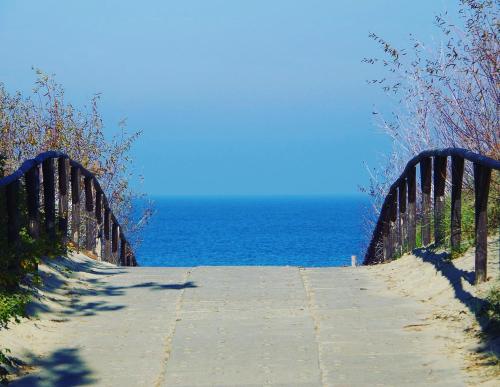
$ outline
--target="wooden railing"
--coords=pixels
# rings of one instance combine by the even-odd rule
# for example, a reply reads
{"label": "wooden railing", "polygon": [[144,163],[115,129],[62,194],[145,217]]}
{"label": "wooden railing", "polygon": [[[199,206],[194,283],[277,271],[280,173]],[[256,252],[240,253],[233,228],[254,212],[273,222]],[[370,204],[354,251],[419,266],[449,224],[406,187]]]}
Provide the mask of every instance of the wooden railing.
{"label": "wooden railing", "polygon": [[[69,242],[78,249],[82,247],[89,252],[93,252],[98,259],[123,266],[138,266],[134,254],[120,226],[109,205],[108,200],[94,174],[62,152],[48,151],[24,162],[19,169],[10,175],[0,179],[0,190],[5,190],[7,237],[8,245],[15,245],[20,237],[21,227],[26,226],[29,235],[35,239],[39,239],[42,231],[50,239],[60,238],[64,244]],[[43,205],[44,225],[41,224],[41,203]],[[81,199],[84,195],[83,215],[81,209]],[[22,208],[27,210],[22,214]],[[82,234],[86,235],[83,241]],[[25,194],[21,194],[22,188]]]}
{"label": "wooden railing", "polygon": [[[500,161],[459,148],[447,148],[435,150],[424,151],[409,161],[400,177],[391,186],[385,199],[368,248],[365,257],[364,264],[375,264],[390,260],[396,256],[413,250],[416,246],[417,216],[417,201],[416,166],[420,166],[421,218],[421,241],[423,246],[431,245],[431,221],[433,216],[434,226],[434,245],[443,245],[445,238],[444,219],[445,203],[444,199],[448,156],[451,160],[451,232],[450,242],[452,251],[461,249],[461,210],[463,177],[465,159],[473,163],[474,190],[475,202],[475,283],[486,281],[487,275],[487,207],[492,170],[500,170]],[[431,188],[433,186],[433,215],[431,210]]]}

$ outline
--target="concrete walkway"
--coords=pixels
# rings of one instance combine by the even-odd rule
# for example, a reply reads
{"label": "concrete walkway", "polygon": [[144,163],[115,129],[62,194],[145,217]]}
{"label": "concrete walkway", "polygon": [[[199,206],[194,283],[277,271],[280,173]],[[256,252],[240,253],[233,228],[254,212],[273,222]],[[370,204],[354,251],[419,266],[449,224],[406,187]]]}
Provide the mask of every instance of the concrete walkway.
{"label": "concrete walkway", "polygon": [[464,384],[459,364],[447,358],[443,341],[428,331],[419,329],[427,312],[422,304],[389,292],[385,283],[366,268],[337,268],[303,269],[292,267],[221,267],[175,268],[112,268],[108,266],[93,270],[96,276],[87,290],[74,294],[68,312],[62,313],[49,336],[31,356],[37,368],[30,374],[14,382],[12,386],[70,386],[74,385],[127,386],[226,386],[246,385],[327,386],[419,385],[459,386]]}

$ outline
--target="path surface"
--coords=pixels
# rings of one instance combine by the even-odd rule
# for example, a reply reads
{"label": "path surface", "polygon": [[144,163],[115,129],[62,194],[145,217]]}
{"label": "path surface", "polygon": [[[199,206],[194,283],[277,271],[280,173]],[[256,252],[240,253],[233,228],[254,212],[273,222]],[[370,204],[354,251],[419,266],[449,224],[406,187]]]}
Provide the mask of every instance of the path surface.
{"label": "path surface", "polygon": [[429,331],[419,329],[427,312],[422,304],[389,291],[386,284],[366,268],[337,268],[303,269],[292,267],[217,267],[179,268],[114,268],[102,265],[92,270],[95,277],[86,291],[79,291],[57,324],[33,356],[38,368],[32,373],[14,382],[13,386],[99,385],[104,386],[207,386],[262,385],[303,386],[421,385],[458,386],[463,385],[460,365],[448,358],[442,341]]}

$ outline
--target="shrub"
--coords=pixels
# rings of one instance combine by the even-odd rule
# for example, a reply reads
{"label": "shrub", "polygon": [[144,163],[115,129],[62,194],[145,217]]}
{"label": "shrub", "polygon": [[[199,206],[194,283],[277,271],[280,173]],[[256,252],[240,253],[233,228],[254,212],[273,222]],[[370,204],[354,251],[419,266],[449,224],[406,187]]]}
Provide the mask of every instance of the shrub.
{"label": "shrub", "polygon": [[[449,20],[447,14],[435,16],[435,23],[442,41],[439,45],[426,45],[415,37],[410,37],[411,49],[393,47],[390,42],[374,33],[369,35],[381,48],[385,54],[380,58],[364,58],[364,62],[374,65],[381,65],[387,72],[383,78],[367,81],[372,84],[382,87],[392,100],[399,101],[390,117],[374,112],[380,127],[393,140],[393,151],[377,167],[369,168],[370,184],[360,189],[371,196],[377,215],[389,187],[401,173],[407,161],[423,150],[444,147],[461,147],[500,160],[500,124],[498,112],[498,85],[500,81],[500,46],[498,36],[498,5],[496,1],[486,0],[461,0],[459,6],[460,20]],[[500,188],[498,173],[494,173],[492,178],[489,217],[493,226],[498,225]],[[469,235],[469,228],[475,226],[468,207],[470,201],[465,200],[463,223],[464,234]],[[471,165],[467,162],[464,177],[464,187],[473,193],[473,175]],[[448,190],[452,174],[448,173]],[[373,223],[373,218],[366,221]]]}
{"label": "shrub", "polygon": [[129,134],[124,121],[119,123],[115,136],[109,139],[104,136],[104,126],[99,111],[99,103],[100,95],[96,94],[90,101],[89,107],[78,108],[65,100],[64,91],[61,85],[55,82],[54,78],[36,69],[36,80],[33,95],[24,97],[21,93],[10,94],[0,82],[0,155],[4,156],[3,166],[5,175],[12,173],[25,160],[34,157],[40,153],[49,150],[62,151],[91,171],[97,176],[108,199],[110,206],[127,236],[129,242],[133,247],[140,243],[140,233],[152,214],[151,203],[140,208],[139,220],[134,214],[136,199],[146,197],[140,192],[131,188],[130,182],[141,176],[135,176],[131,171],[132,160],[130,155],[131,147],[141,134],[140,130]]}

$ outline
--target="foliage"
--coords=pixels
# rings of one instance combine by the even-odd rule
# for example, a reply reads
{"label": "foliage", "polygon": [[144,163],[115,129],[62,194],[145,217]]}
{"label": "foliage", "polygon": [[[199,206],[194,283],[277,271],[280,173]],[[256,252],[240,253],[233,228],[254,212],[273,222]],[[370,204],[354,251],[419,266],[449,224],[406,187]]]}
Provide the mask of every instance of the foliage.
{"label": "foliage", "polygon": [[[4,240],[0,240],[0,247],[2,251],[2,258],[0,261],[0,290],[5,289],[11,290],[16,289],[27,274],[33,274],[36,278],[36,269],[39,263],[41,257],[53,257],[62,255],[67,252],[67,247],[61,242],[61,238],[57,237],[55,241],[51,241],[47,237],[43,236],[35,240],[29,236],[27,231],[24,227],[21,231],[18,242],[13,246],[9,246]],[[3,327],[0,322],[0,329]]]}
{"label": "foliage", "polygon": [[399,98],[399,109],[390,121],[381,116],[381,127],[394,140],[396,154],[408,158],[426,149],[437,147],[463,147],[496,159],[500,158],[498,102],[500,96],[497,85],[500,81],[500,74],[498,66],[500,51],[498,36],[497,4],[490,0],[461,0],[459,12],[461,20],[448,20],[448,14],[436,15],[435,22],[443,40],[439,47],[428,46],[411,36],[413,46],[412,55],[408,50],[395,48],[388,42],[375,34],[369,34],[382,48],[387,55],[386,59],[364,58],[365,63],[380,64],[390,72],[386,78],[369,82],[381,85],[384,91]]}
{"label": "foliage", "polygon": [[2,177],[4,176],[4,172],[6,161],[6,157],[0,154],[0,177]]}
{"label": "foliage", "polygon": [[0,329],[5,329],[11,321],[18,322],[21,317],[26,317],[25,308],[30,299],[29,293],[23,291],[19,291],[13,292],[8,292],[4,291],[0,292]]}
{"label": "foliage", "polygon": [[102,119],[98,110],[100,95],[95,95],[90,102],[90,106],[80,109],[65,101],[64,89],[51,77],[36,69],[37,78],[32,96],[25,97],[19,92],[10,95],[0,82],[0,154],[6,157],[5,164],[5,175],[11,174],[25,160],[31,158],[44,151],[51,150],[62,151],[91,171],[96,175],[109,201],[109,204],[127,236],[128,241],[134,246],[140,242],[140,233],[152,214],[150,203],[142,208],[138,221],[134,215],[135,198],[145,198],[143,194],[131,188],[131,182],[135,177],[131,169],[132,160],[130,156],[131,148],[142,132],[127,133],[124,121],[120,122],[118,133],[110,140],[106,139]]}
{"label": "foliage", "polygon": [[[19,322],[21,317],[26,317],[26,306],[30,300],[30,297],[28,293],[24,291],[18,291],[12,292],[0,291],[0,329],[4,329],[7,328],[9,323],[14,322]],[[0,382],[6,383],[6,377],[7,373],[6,366],[12,366],[13,362],[9,356],[10,350],[8,349],[0,350]]]}
{"label": "foliage", "polygon": [[[467,251],[468,248],[474,244],[475,234],[475,230],[474,226],[475,222],[474,197],[473,193],[467,191],[462,193],[461,218],[461,246],[457,249],[451,252],[451,258],[453,259],[458,257]],[[444,227],[446,244],[449,244],[451,239],[451,197],[447,196],[445,199],[445,207],[443,227]],[[489,229],[492,230],[491,226]]]}

